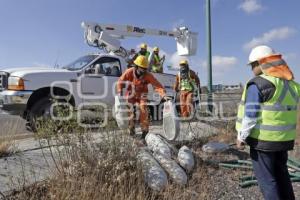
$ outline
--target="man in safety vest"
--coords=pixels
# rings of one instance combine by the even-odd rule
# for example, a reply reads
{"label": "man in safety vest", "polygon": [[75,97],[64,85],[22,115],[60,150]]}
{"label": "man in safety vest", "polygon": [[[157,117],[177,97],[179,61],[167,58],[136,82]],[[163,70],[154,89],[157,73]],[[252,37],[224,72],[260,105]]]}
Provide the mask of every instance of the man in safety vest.
{"label": "man in safety vest", "polygon": [[160,58],[159,53],[159,49],[158,47],[154,47],[153,50],[153,55],[151,56],[150,63],[150,71],[156,73],[163,73],[163,66],[162,62],[164,61],[165,57],[164,55],[162,58]]}
{"label": "man in safety vest", "polygon": [[288,151],[293,149],[296,135],[297,109],[300,91],[300,85],[294,81],[293,74],[280,54],[276,54],[270,47],[262,45],[253,48],[249,56],[249,65],[251,65],[255,77],[249,80],[245,86],[238,112],[238,118],[236,122],[236,129],[238,133],[237,142],[238,148],[243,149],[246,142],[250,147],[250,156],[252,160],[254,172],[261,190],[265,199],[272,200],[278,199],[286,200],[295,199],[287,167]]}
{"label": "man in safety vest", "polygon": [[180,63],[180,72],[176,75],[175,86],[174,84],[174,89],[176,92],[180,92],[180,103],[181,117],[186,118],[190,117],[192,109],[193,109],[193,99],[194,95],[200,87],[200,81],[198,77],[194,71],[189,68],[189,65],[187,60],[182,60]]}
{"label": "man in safety vest", "polygon": [[[123,97],[123,93],[122,89],[124,88],[125,84],[129,82],[129,84],[124,95],[130,104],[138,106],[140,112],[139,119],[142,132],[142,139],[144,139],[147,134],[149,130],[149,124],[147,102],[148,88],[148,84],[152,85],[157,93],[159,93],[161,97],[165,100],[169,100],[171,98],[166,96],[165,90],[158,80],[149,72],[147,71],[148,67],[148,60],[145,56],[141,55],[136,58],[134,62],[135,67],[126,70],[119,79],[117,85],[117,90],[119,95]],[[134,109],[131,108],[130,115],[129,130],[131,136],[135,136]]]}
{"label": "man in safety vest", "polygon": [[131,59],[129,63],[130,65],[135,61],[138,56],[142,55],[146,57],[148,59],[149,59],[150,53],[147,49],[147,45],[146,43],[142,43],[140,46],[140,51],[134,55]]}

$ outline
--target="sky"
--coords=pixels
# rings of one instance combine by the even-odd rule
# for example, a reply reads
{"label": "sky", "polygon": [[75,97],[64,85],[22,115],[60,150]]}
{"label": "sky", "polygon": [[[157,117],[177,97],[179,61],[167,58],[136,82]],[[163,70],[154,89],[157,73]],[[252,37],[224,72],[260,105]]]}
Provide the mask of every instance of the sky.
{"label": "sky", "polygon": [[[202,85],[207,85],[207,73],[206,60],[207,56],[206,39],[205,0],[154,0],[148,1],[134,0],[0,0],[0,69],[5,67],[53,66],[57,63],[62,66],[86,54],[100,51],[84,43],[83,30],[80,25],[82,21],[86,21],[102,23],[133,25],[148,28],[171,30],[179,26],[185,26],[194,32],[198,32],[198,50],[196,55],[188,57],[192,69],[198,72]],[[300,11],[300,0],[211,0],[212,28],[213,84],[236,84],[243,83],[253,76],[250,68],[246,65],[251,48],[257,45],[265,44],[271,46],[277,52],[282,54],[294,73],[296,81],[300,81]],[[174,39],[149,36],[141,38],[133,38],[122,40],[122,46],[128,49],[135,48],[142,42],[146,42],[150,47],[159,46],[162,53],[167,55],[166,65],[177,66],[180,58],[176,53],[176,43]]]}

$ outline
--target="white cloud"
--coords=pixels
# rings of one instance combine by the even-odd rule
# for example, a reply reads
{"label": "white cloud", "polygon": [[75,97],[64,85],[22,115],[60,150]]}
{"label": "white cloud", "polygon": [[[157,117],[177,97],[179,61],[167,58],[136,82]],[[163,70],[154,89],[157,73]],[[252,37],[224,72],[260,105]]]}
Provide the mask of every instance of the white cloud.
{"label": "white cloud", "polygon": [[256,0],[244,0],[243,3],[242,2],[239,6],[239,9],[241,9],[248,14],[251,14],[262,10],[263,8],[263,6]]}
{"label": "white cloud", "polygon": [[[232,56],[230,57],[215,55],[216,56],[212,56],[212,64],[213,76],[216,77],[220,77],[224,75],[226,73],[230,71],[237,65],[238,61],[238,59],[237,58]],[[201,65],[206,69],[207,69],[207,61],[202,61]]]}
{"label": "white cloud", "polygon": [[279,28],[273,29],[263,34],[262,36],[258,37],[254,37],[251,41],[244,44],[244,49],[247,50],[248,50],[258,45],[267,44],[277,40],[282,40],[286,39],[290,37],[296,33],[296,30],[290,27],[283,27]]}
{"label": "white cloud", "polygon": [[163,54],[166,55],[166,59],[165,66],[172,66],[170,67],[174,70],[179,70],[179,65],[180,61],[184,59],[188,60],[190,67],[197,72],[201,72],[199,70],[202,65],[203,61],[202,59],[196,56],[179,56],[176,51],[172,54],[167,54],[169,53]]}
{"label": "white cloud", "polygon": [[[229,57],[221,56],[215,55],[217,56],[212,56],[212,64],[214,67],[223,68],[229,68],[235,66],[237,64],[238,60],[236,57]],[[207,67],[207,61],[203,61],[202,64],[203,66]]]}
{"label": "white cloud", "polygon": [[177,67],[178,69],[179,65],[179,62],[184,59],[190,60],[187,58],[189,57],[184,56],[180,56],[176,53],[178,52],[176,52],[171,55],[169,55],[166,57],[168,62],[169,62],[171,66],[176,68]]}

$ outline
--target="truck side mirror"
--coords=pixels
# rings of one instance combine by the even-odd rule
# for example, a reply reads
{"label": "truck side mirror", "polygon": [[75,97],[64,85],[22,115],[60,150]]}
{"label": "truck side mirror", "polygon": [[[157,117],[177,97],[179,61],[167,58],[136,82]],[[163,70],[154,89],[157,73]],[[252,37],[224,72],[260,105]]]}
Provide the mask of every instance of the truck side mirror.
{"label": "truck side mirror", "polygon": [[91,74],[92,73],[92,69],[90,67],[86,69],[85,68],[84,74]]}

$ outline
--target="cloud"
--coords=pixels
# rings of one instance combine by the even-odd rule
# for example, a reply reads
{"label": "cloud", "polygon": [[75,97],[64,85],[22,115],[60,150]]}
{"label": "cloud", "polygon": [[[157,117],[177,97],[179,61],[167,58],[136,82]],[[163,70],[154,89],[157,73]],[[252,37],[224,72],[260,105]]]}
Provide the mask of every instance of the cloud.
{"label": "cloud", "polygon": [[[229,68],[234,66],[238,63],[238,59],[235,57],[229,57],[221,56],[215,55],[217,56],[212,56],[212,65],[215,67],[225,68]],[[203,61],[201,64],[202,66],[207,67],[207,61]]]}
{"label": "cloud", "polygon": [[186,59],[190,61],[191,62],[188,58],[189,57],[184,56],[180,56],[176,53],[178,52],[176,52],[171,55],[169,55],[166,57],[168,62],[169,62],[172,67],[177,67],[179,66],[179,62],[184,59]]}
{"label": "cloud", "polygon": [[169,66],[174,70],[179,70],[179,65],[180,61],[184,59],[188,60],[190,67],[197,72],[201,72],[199,70],[202,65],[203,61],[202,59],[196,56],[179,56],[176,51],[172,54],[167,54],[169,53],[163,54],[166,55],[166,59],[165,66]]}
{"label": "cloud", "polygon": [[[213,74],[214,77],[218,77],[222,76],[226,73],[230,71],[238,64],[238,60],[237,58],[232,56],[228,57],[229,56],[224,56],[214,55],[216,56],[212,56],[212,60]],[[202,61],[201,66],[206,69],[207,69],[207,61]]]}
{"label": "cloud", "polygon": [[246,43],[243,47],[246,50],[248,50],[258,45],[267,44],[277,40],[282,40],[286,39],[290,37],[296,33],[296,30],[290,27],[283,27],[279,28],[273,29],[263,34],[262,36],[258,37],[254,37],[251,41]]}
{"label": "cloud", "polygon": [[248,14],[251,14],[262,10],[263,8],[263,6],[256,0],[244,0],[243,3],[242,2],[239,6],[239,9],[241,9]]}

